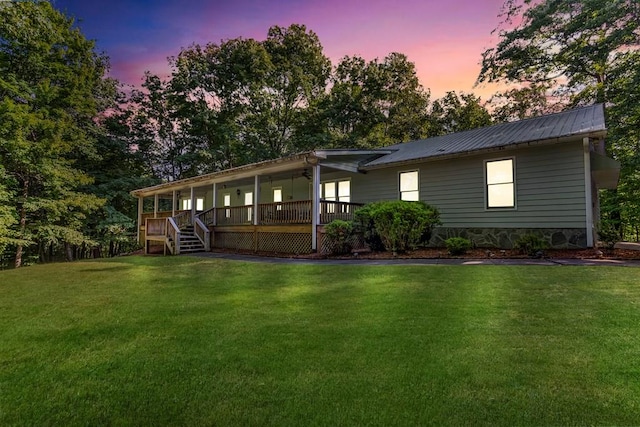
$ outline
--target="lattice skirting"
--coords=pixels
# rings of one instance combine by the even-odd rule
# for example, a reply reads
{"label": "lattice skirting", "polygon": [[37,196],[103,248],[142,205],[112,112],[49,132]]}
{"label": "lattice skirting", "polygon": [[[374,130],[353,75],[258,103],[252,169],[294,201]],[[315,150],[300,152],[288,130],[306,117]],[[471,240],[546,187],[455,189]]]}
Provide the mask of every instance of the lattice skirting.
{"label": "lattice skirting", "polygon": [[239,249],[244,250],[254,250],[254,232],[216,232],[214,238],[214,242],[213,246],[217,248]]}
{"label": "lattice skirting", "polygon": [[244,232],[240,231],[217,231],[214,233],[213,248],[220,248],[244,250],[254,250],[268,252],[274,252],[292,254],[304,254],[312,252],[312,236],[310,232],[306,233],[303,232],[259,231]]}

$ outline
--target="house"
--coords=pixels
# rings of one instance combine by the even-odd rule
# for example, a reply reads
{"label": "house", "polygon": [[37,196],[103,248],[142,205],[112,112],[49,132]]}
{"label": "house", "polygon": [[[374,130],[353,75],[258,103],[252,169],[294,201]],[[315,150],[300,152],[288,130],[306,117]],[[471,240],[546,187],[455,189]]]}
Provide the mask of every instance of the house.
{"label": "house", "polygon": [[606,132],[603,105],[597,104],[560,113],[394,145],[380,149],[320,149],[136,190],[130,193],[139,199],[138,225],[139,239],[147,245],[156,242],[172,253],[218,248],[295,253],[323,252],[323,225],[335,219],[352,219],[354,211],[367,202],[399,199],[424,201],[440,209],[442,225],[435,230],[430,245],[441,246],[447,237],[465,236],[481,247],[510,248],[519,236],[532,231],[543,236],[556,248],[594,247],[599,214],[598,189],[617,187],[619,163],[605,156],[604,143]]}

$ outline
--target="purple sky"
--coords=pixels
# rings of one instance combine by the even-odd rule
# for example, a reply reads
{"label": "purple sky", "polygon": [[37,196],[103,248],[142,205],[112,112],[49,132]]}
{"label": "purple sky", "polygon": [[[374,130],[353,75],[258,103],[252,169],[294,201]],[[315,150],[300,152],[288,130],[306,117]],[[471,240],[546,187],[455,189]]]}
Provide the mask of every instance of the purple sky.
{"label": "purple sky", "polygon": [[264,39],[270,25],[288,26],[293,23],[303,24],[318,34],[326,54],[335,65],[342,56],[358,54],[368,60],[382,58],[394,51],[404,53],[415,64],[422,85],[432,91],[432,98],[442,97],[449,90],[473,92],[486,99],[496,89],[491,87],[472,87],[480,68],[481,53],[498,40],[490,34],[499,22],[498,16],[503,0],[273,0],[65,0],[50,0],[58,9],[79,19],[80,26],[87,37],[96,40],[98,50],[106,52],[111,59],[111,75],[123,82],[134,85],[140,84],[145,69],[164,77],[170,73],[166,57],[177,55],[181,48],[196,43],[216,42],[235,37]]}

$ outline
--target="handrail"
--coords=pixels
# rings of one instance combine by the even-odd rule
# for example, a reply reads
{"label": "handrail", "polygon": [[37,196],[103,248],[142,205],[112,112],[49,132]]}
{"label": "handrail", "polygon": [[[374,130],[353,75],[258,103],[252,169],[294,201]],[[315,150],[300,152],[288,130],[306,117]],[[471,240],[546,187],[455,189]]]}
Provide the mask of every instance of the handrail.
{"label": "handrail", "polygon": [[312,200],[303,200],[299,201],[280,202],[270,203],[263,203],[258,206],[259,212],[259,224],[307,224],[312,222],[312,215],[311,211],[312,205]]}
{"label": "handrail", "polygon": [[[174,247],[172,251],[173,254],[178,255],[180,254],[180,229],[177,224],[173,217],[168,217],[167,222],[168,226],[166,228],[166,237],[173,240]],[[172,247],[169,246],[171,251]]]}
{"label": "handrail", "polygon": [[211,208],[209,209],[201,212],[196,215],[196,218],[200,219],[205,225],[214,225],[215,214],[216,208]]}
{"label": "handrail", "polygon": [[179,229],[192,225],[192,221],[191,212],[189,211],[183,211],[173,217],[172,217]]}
{"label": "handrail", "polygon": [[205,250],[208,251],[210,250],[210,232],[208,228],[199,217],[196,216],[193,223],[194,227],[194,233],[204,246]]}

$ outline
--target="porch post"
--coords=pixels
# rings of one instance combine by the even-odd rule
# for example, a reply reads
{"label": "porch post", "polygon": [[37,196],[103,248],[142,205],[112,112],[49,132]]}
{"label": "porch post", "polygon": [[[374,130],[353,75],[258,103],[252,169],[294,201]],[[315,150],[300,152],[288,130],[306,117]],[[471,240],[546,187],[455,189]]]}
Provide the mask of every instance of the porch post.
{"label": "porch post", "polygon": [[313,174],[313,179],[312,184],[313,188],[312,197],[312,251],[318,251],[317,238],[317,230],[319,222],[319,212],[320,178],[320,166],[315,164],[312,168]]}
{"label": "porch post", "polygon": [[213,220],[213,224],[211,225],[216,226],[217,224],[217,213],[215,207],[216,209],[217,201],[217,184],[213,182],[213,195],[212,208],[214,208]]}
{"label": "porch post", "polygon": [[190,190],[191,190],[190,194],[191,206],[191,220],[193,221],[195,217],[196,213],[195,195],[195,191],[193,185]]}
{"label": "porch post", "polygon": [[171,216],[173,217],[175,216],[176,200],[176,190],[173,190],[172,193],[172,205]]}
{"label": "porch post", "polygon": [[586,229],[587,247],[591,248],[594,247],[594,234],[595,230],[594,225],[594,208],[593,201],[591,169],[590,144],[590,138],[586,136],[583,140],[584,162],[585,195],[586,213]]}
{"label": "porch post", "polygon": [[253,217],[253,224],[257,226],[258,224],[259,226],[259,212],[258,208],[259,206],[260,192],[259,179],[259,175],[254,176],[254,184]]}
{"label": "porch post", "polygon": [[[138,223],[137,232],[137,239],[140,244],[140,229],[143,224],[141,223],[142,221],[143,206],[144,198],[143,196],[139,196],[138,199],[138,212],[137,225]],[[146,229],[145,232],[146,234]]]}
{"label": "porch post", "polygon": [[159,196],[160,195],[156,194],[154,196],[154,218],[157,218],[158,207],[159,201]]}

